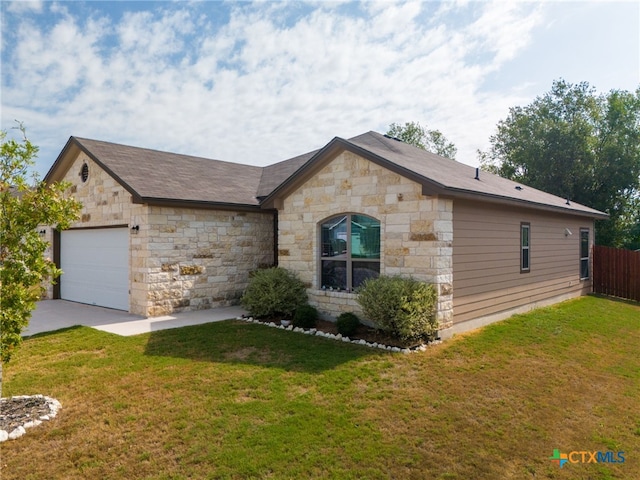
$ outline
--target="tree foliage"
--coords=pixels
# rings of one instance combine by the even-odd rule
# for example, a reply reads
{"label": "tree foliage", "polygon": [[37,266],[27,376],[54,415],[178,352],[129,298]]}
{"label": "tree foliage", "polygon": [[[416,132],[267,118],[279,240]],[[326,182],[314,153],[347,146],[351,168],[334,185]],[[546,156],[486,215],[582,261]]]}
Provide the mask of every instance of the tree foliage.
{"label": "tree foliage", "polygon": [[393,123],[389,125],[389,129],[386,134],[399,139],[406,143],[410,144],[427,151],[455,160],[457,149],[454,144],[447,139],[439,130],[431,130],[422,126],[417,122],[407,122],[403,125]]}
{"label": "tree foliage", "polygon": [[77,218],[81,206],[76,200],[63,196],[68,185],[64,183],[45,184],[34,175],[30,181],[28,172],[33,163],[38,150],[26,137],[24,129],[21,124],[19,128],[23,136],[21,142],[8,138],[6,130],[0,132],[0,339],[0,362],[8,362],[13,352],[21,341],[21,332],[27,326],[32,313],[43,292],[43,281],[55,279],[61,272],[50,259],[43,257],[48,243],[38,232],[38,226],[51,225],[64,230]]}
{"label": "tree foliage", "polygon": [[640,212],[637,207],[640,194],[640,88],[633,92],[615,90],[598,95],[588,83],[571,84],[559,79],[553,83],[551,91],[536,99],[528,106],[511,108],[507,119],[499,122],[496,134],[490,138],[491,146],[489,152],[480,152],[482,167],[500,175],[608,213],[611,219],[597,222],[596,234],[598,244],[628,248],[639,243],[638,231]]}

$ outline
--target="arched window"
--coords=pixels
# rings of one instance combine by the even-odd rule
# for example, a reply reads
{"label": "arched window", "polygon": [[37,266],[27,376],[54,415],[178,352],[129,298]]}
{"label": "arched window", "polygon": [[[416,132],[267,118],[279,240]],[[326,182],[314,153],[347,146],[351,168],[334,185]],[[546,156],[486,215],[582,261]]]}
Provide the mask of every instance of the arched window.
{"label": "arched window", "polygon": [[324,289],[342,290],[351,291],[361,285],[366,279],[378,277],[380,270],[380,222],[372,217],[356,214],[342,214],[330,218],[322,222],[320,226],[321,248],[320,254],[321,270],[320,286]]}

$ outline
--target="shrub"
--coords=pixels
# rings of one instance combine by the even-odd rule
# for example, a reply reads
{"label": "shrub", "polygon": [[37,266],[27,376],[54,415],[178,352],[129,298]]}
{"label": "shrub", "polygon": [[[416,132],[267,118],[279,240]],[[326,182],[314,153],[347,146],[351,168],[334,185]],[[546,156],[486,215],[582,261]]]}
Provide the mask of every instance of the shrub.
{"label": "shrub", "polygon": [[294,327],[305,328],[315,328],[319,315],[318,311],[315,307],[308,305],[302,305],[296,309],[293,319],[292,323]]}
{"label": "shrub", "polygon": [[397,276],[381,276],[375,279],[366,280],[362,287],[358,291],[357,302],[362,306],[364,315],[373,322],[376,327],[404,340],[412,340],[427,339],[433,337],[437,330],[436,308],[437,302],[436,288],[432,285],[420,282],[412,278],[405,278]]}
{"label": "shrub", "polygon": [[357,329],[360,324],[359,318],[354,314],[350,312],[346,312],[339,315],[336,322],[337,329],[340,334],[344,336],[351,336],[355,333]]}
{"label": "shrub", "polygon": [[251,277],[248,286],[241,299],[242,306],[246,308],[252,316],[260,317],[277,316],[291,317],[296,309],[307,302],[307,296],[304,284],[292,273],[282,268],[274,267],[265,269],[256,270]]}

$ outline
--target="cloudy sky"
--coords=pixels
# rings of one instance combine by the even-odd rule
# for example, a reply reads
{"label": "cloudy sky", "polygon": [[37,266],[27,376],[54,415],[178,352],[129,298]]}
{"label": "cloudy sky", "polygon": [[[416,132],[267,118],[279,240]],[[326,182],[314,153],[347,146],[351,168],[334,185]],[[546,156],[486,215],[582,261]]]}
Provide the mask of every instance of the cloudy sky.
{"label": "cloudy sky", "polygon": [[441,130],[458,148],[457,160],[476,166],[476,149],[485,149],[498,121],[507,117],[509,107],[526,104],[550,89],[553,80],[563,78],[572,83],[587,81],[601,93],[612,89],[635,90],[640,84],[640,2],[534,2],[500,1],[340,2],[231,2],[201,1],[156,2],[2,1],[1,128],[9,131],[18,119],[26,125],[30,139],[41,148],[36,170],[43,176],[71,135],[256,165],[270,164],[323,146],[335,136],[346,138],[371,130],[384,133],[391,122],[419,121],[422,125]]}

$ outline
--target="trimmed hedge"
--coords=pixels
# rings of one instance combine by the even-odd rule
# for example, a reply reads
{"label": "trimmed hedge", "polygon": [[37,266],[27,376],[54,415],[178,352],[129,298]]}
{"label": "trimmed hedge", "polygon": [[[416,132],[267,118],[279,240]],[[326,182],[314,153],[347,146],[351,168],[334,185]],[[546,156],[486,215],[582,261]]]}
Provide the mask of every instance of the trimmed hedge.
{"label": "trimmed hedge", "polygon": [[294,327],[304,328],[309,329],[315,327],[319,316],[318,310],[314,307],[310,305],[302,305],[296,309],[293,319],[292,323]]}
{"label": "trimmed hedge", "polygon": [[344,336],[350,337],[355,333],[360,323],[359,319],[354,313],[346,312],[341,314],[337,317],[336,324],[338,332],[339,333]]}
{"label": "trimmed hedge", "polygon": [[304,284],[292,273],[279,267],[256,270],[250,278],[248,287],[241,299],[242,306],[247,309],[252,316],[259,317],[282,316],[289,318],[293,315],[296,309],[307,302],[307,296]]}
{"label": "trimmed hedge", "polygon": [[414,279],[397,276],[381,276],[375,279],[367,280],[358,290],[357,302],[361,305],[365,316],[372,321],[377,328],[386,331],[403,340],[408,341],[433,338],[437,331],[438,323],[436,318],[437,294],[434,286]]}

